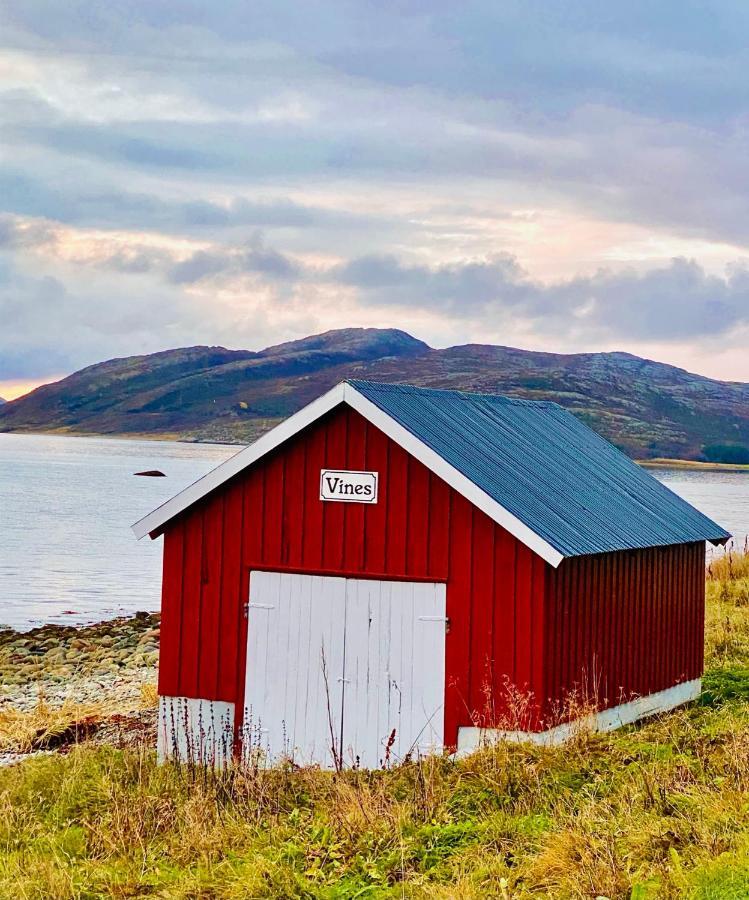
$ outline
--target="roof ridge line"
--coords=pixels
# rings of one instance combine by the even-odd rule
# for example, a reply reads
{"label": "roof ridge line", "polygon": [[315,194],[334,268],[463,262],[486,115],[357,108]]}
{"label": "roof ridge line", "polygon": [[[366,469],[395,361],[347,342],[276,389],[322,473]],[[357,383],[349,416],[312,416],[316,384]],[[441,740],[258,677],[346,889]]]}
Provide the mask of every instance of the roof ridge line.
{"label": "roof ridge line", "polygon": [[487,393],[479,391],[471,391],[454,388],[439,388],[417,385],[401,382],[383,382],[349,378],[344,381],[355,388],[359,385],[366,385],[370,387],[379,387],[437,394],[449,394],[476,399],[483,402],[494,400],[500,400],[503,404],[546,408],[565,409],[560,404],[551,400],[535,400],[496,393]]}

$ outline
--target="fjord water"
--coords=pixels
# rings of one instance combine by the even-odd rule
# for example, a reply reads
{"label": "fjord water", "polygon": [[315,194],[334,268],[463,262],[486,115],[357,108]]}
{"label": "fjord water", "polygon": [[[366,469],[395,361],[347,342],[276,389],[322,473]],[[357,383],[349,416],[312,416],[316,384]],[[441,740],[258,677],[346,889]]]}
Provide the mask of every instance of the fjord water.
{"label": "fjord water", "polygon": [[[159,609],[162,541],[136,540],[129,525],[240,449],[232,446],[31,435],[0,434],[0,624],[23,628],[46,622],[77,623],[96,621],[135,611]],[[161,470],[167,477],[135,477],[136,471]]]}
{"label": "fjord water", "polygon": [[[669,468],[652,468],[648,471],[673,490],[734,535],[728,547],[743,550],[749,538],[749,471],[727,471]],[[708,555],[718,552],[708,546]]]}
{"label": "fjord water", "polygon": [[[129,525],[237,451],[233,446],[28,435],[0,434],[0,624],[24,629],[45,622],[81,623],[101,620],[121,614],[158,609],[160,596],[161,541],[135,540]],[[659,469],[651,473],[737,535],[737,542],[742,544],[749,529],[749,473]],[[135,477],[134,472],[157,469],[165,473],[165,478]]]}

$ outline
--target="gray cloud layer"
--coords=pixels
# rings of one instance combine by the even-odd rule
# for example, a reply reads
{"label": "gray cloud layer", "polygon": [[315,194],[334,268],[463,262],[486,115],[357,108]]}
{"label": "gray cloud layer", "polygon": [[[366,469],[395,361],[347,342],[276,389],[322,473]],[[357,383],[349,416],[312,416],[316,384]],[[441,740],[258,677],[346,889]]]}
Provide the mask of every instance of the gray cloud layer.
{"label": "gray cloud layer", "polygon": [[[0,51],[6,68],[0,92],[4,161],[0,179],[0,359],[0,379],[63,371],[111,355],[217,340],[252,345],[330,323],[318,303],[356,317],[417,315],[436,324],[456,323],[456,339],[523,322],[526,332],[589,345],[614,340],[638,347],[649,342],[703,344],[749,325],[749,195],[746,164],[749,97],[749,7],[737,0],[704,3],[502,2],[361,3],[356,0],[199,4],[83,0],[73,7],[48,0],[6,0]],[[502,241],[512,233],[512,210],[541,211],[649,229],[663,238],[726,245],[740,264],[722,276],[704,260],[629,260],[630,266],[581,262],[581,276],[539,281]]]}

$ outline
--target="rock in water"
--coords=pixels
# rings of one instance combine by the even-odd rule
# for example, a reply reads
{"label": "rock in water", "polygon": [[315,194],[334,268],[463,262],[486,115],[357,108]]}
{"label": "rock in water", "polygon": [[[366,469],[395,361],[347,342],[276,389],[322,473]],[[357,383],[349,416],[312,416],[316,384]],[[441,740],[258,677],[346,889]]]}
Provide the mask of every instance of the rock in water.
{"label": "rock in water", "polygon": [[137,476],[150,477],[166,477],[165,473],[158,470],[149,470],[145,471],[133,473]]}

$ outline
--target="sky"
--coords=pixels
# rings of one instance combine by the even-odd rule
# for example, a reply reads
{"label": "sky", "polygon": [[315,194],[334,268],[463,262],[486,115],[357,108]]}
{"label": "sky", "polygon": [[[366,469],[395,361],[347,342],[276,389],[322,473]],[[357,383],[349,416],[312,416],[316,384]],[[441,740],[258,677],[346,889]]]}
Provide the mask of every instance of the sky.
{"label": "sky", "polygon": [[490,0],[222,1],[184,0],[0,0],[0,396],[9,397],[103,359],[198,344],[254,349],[326,330],[354,326],[399,327],[438,347],[479,341],[559,352],[625,350],[722,379],[749,381],[749,5],[743,0],[558,0]]}

